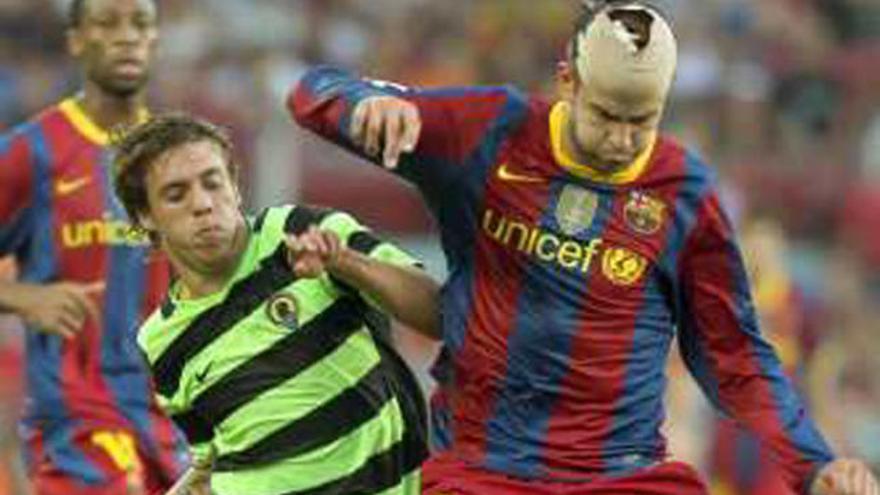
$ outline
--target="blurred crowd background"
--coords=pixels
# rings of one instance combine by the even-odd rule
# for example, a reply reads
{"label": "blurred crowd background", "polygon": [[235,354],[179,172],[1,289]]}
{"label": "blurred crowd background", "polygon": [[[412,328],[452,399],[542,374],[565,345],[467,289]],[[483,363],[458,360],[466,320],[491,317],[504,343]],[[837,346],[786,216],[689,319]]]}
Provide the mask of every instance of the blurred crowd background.
{"label": "blurred crowd background", "polygon": [[[664,128],[699,150],[722,174],[728,203],[738,223],[754,282],[756,301],[765,327],[836,450],[865,457],[880,469],[880,254],[880,30],[880,0],[664,0],[680,42],[679,69]],[[553,98],[553,71],[578,9],[578,0],[160,0],[161,46],[150,92],[153,109],[186,109],[231,128],[239,150],[248,201],[253,208],[283,201],[317,202],[347,209],[425,258],[430,271],[442,278],[445,268],[431,221],[416,194],[403,184],[313,139],[291,123],[282,106],[286,92],[308,64],[328,62],[353,67],[371,76],[424,86],[509,83]],[[11,126],[76,89],[79,75],[64,50],[65,0],[0,0],[0,129]],[[717,462],[711,443],[718,430],[716,419],[675,360],[671,362],[669,429],[673,453],[710,473]],[[0,465],[14,458],[13,423],[20,394],[20,330],[14,318],[0,319]],[[429,386],[425,370],[435,348],[401,331],[400,343]],[[0,470],[0,493],[14,481],[15,469]],[[14,267],[0,262],[0,276],[10,277]],[[716,484],[717,494],[732,492]]]}

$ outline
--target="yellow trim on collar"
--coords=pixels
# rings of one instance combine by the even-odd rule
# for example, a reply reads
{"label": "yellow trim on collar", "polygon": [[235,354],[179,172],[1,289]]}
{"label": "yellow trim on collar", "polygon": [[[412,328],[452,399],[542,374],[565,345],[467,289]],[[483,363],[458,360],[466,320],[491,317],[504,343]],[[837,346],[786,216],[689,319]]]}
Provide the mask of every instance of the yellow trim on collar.
{"label": "yellow trim on collar", "polygon": [[[84,136],[98,146],[107,146],[110,142],[110,137],[109,133],[92,120],[85,112],[80,104],[75,97],[68,97],[59,104],[59,108],[75,128]],[[139,124],[146,122],[150,116],[149,111],[145,108],[138,109],[137,122]]]}
{"label": "yellow trim on collar", "polygon": [[568,121],[571,108],[567,102],[558,102],[552,107],[549,118],[550,138],[554,157],[559,165],[574,175],[597,182],[612,184],[623,184],[635,181],[644,173],[648,166],[656,141],[656,133],[652,133],[648,145],[638,157],[629,165],[613,172],[603,172],[584,164],[579,163],[565,153],[562,144],[563,132]]}

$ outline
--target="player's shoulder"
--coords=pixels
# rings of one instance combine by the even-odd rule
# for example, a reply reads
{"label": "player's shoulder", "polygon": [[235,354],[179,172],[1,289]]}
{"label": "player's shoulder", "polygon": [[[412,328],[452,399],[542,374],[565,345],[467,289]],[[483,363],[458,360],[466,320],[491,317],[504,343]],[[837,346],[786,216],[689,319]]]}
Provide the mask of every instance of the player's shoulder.
{"label": "player's shoulder", "polygon": [[516,104],[523,115],[522,123],[519,127],[519,132],[529,134],[536,133],[541,141],[545,141],[549,131],[550,121],[550,117],[554,107],[558,102],[552,101],[541,95],[535,94],[520,93],[516,96],[517,100]]}
{"label": "player's shoulder", "polygon": [[45,108],[34,114],[25,120],[5,129],[0,137],[0,149],[4,149],[17,140],[25,140],[35,132],[47,129],[47,124],[57,119],[62,115],[58,103],[49,107]]}
{"label": "player's shoulder", "polygon": [[317,225],[324,221],[327,217],[340,213],[340,211],[332,208],[317,205],[301,204],[283,204],[275,206],[266,207],[250,219],[252,230],[259,235],[269,235],[298,234],[303,232],[311,225]]}
{"label": "player's shoulder", "polygon": [[169,326],[169,321],[173,316],[173,312],[168,312],[170,301],[166,300],[149,315],[140,325],[138,329],[136,338],[138,346],[147,356],[151,362],[155,360],[160,349],[166,347],[164,344],[167,339],[168,332],[166,330]]}
{"label": "player's shoulder", "polygon": [[351,215],[336,209],[318,205],[304,204],[284,204],[265,208],[249,219],[251,229],[259,245],[259,251],[261,256],[272,253],[283,240],[285,236],[292,234],[297,235],[303,233],[312,225],[326,229],[337,230],[343,226],[348,229],[352,225],[357,225],[357,220]]}
{"label": "player's shoulder", "polygon": [[655,180],[670,180],[687,182],[706,187],[714,185],[717,181],[717,170],[709,164],[703,155],[696,150],[684,144],[672,136],[660,134],[657,138],[652,156],[652,163],[649,175]]}
{"label": "player's shoulder", "polygon": [[[67,99],[44,108],[25,120],[4,131],[0,137],[0,156],[8,153],[35,152],[50,145],[50,142],[57,141],[59,134],[68,133],[64,136],[72,136],[76,133],[69,133],[72,128],[62,106],[71,99]],[[77,142],[76,138],[72,141],[65,137],[62,141]]]}

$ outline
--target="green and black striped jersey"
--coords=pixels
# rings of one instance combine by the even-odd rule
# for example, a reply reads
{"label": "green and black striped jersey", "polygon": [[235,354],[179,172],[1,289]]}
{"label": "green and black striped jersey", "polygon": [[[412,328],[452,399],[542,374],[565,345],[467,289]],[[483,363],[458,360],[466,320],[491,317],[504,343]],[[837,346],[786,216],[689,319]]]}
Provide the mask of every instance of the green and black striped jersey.
{"label": "green and black striped jersey", "polygon": [[336,232],[347,246],[377,259],[396,264],[416,264],[412,258],[390,243],[381,241],[349,215],[338,211],[301,206],[269,207],[249,223],[252,234],[235,274],[223,290],[200,299],[180,300],[173,285],[164,304],[143,325],[137,338],[152,370],[160,403],[186,434],[197,457],[212,449],[216,457],[211,483],[212,490],[221,495],[362,494],[416,494],[420,492],[419,466],[426,456],[422,404],[413,399],[412,381],[386,344],[366,324],[375,311],[362,295],[326,275],[313,279],[297,279],[286,262],[285,234],[302,232],[311,224]]}

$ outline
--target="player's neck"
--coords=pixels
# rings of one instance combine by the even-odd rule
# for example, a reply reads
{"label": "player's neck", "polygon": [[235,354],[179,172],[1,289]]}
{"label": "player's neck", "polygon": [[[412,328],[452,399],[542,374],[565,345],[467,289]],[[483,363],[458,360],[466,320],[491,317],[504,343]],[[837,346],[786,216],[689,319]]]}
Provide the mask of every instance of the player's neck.
{"label": "player's neck", "polygon": [[102,129],[108,130],[118,126],[127,126],[135,124],[142,118],[145,111],[145,96],[142,91],[129,96],[118,96],[110,94],[91,84],[87,83],[81,96],[77,101],[81,108],[90,119]]}

